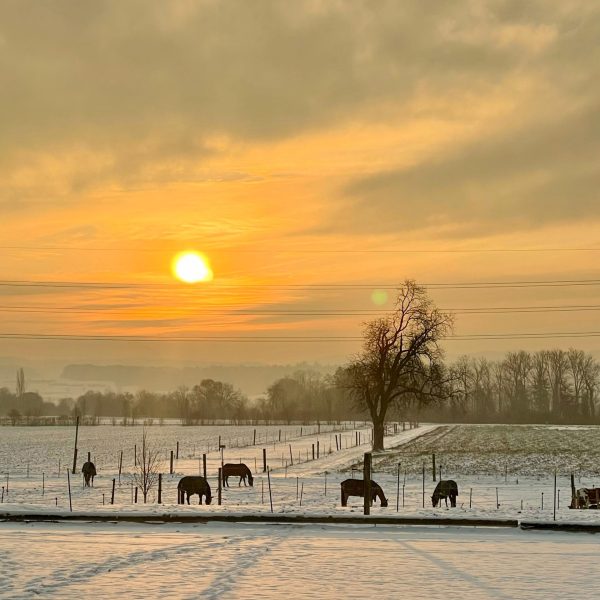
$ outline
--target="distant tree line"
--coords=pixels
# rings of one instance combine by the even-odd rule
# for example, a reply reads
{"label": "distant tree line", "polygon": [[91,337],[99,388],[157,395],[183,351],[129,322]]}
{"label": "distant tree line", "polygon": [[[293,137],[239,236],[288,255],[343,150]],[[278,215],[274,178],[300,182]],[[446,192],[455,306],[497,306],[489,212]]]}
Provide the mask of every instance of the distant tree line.
{"label": "distant tree line", "polygon": [[486,422],[525,422],[590,423],[600,422],[600,416],[597,405],[600,399],[600,364],[592,355],[580,350],[572,348],[566,351],[561,349],[545,350],[531,353],[524,351],[508,352],[502,360],[497,361],[463,356],[450,366],[452,392],[447,402],[424,410],[421,418],[432,418],[439,420]]}
{"label": "distant tree line", "polygon": [[[414,358],[406,363],[393,388],[386,392],[392,371],[382,370],[382,382],[378,385],[369,357],[342,367],[329,376],[305,369],[278,379],[270,385],[263,396],[251,400],[229,383],[206,378],[192,387],[182,386],[171,392],[161,393],[142,390],[135,393],[88,391],[75,399],[65,398],[56,403],[47,402],[36,392],[26,391],[24,373],[19,369],[15,392],[0,387],[0,416],[15,424],[46,416],[65,418],[79,416],[88,422],[111,418],[116,423],[128,424],[149,419],[178,419],[185,425],[207,424],[219,420],[236,422],[261,421],[292,422],[357,420],[369,415],[376,420],[382,413],[381,398],[375,403],[377,389],[384,389],[383,401],[388,402],[383,420],[400,420],[484,422],[600,423],[600,364],[592,355],[576,349],[555,349],[531,353],[524,351],[508,352],[501,361],[463,356],[449,366],[443,363],[440,356],[429,351],[427,365]],[[383,324],[387,335],[389,322],[381,322],[375,330],[374,340],[386,339],[382,334]]]}
{"label": "distant tree line", "polygon": [[17,392],[13,393],[6,388],[0,388],[0,415],[8,416],[16,423],[45,416],[68,417],[80,416],[87,422],[95,422],[101,418],[111,418],[125,425],[148,419],[178,419],[184,425],[198,425],[210,423],[217,420],[228,420],[233,422],[264,421],[290,422],[295,421],[338,421],[362,416],[360,411],[349,409],[344,390],[337,385],[335,376],[325,376],[313,371],[299,371],[293,374],[276,380],[261,398],[251,400],[231,384],[211,379],[204,379],[198,384],[191,387],[181,386],[172,392],[164,393],[141,390],[135,393],[106,391],[87,391],[76,399],[64,398],[57,403],[45,402],[37,392],[24,392],[19,395],[19,377],[17,381]]}

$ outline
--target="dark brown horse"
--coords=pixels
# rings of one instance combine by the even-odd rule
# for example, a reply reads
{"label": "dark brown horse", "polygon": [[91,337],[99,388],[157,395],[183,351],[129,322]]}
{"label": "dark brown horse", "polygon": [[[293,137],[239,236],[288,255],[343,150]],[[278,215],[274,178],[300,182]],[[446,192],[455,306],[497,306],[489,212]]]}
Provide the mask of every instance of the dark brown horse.
{"label": "dark brown horse", "polygon": [[88,461],[83,464],[82,469],[83,477],[84,475],[85,486],[90,487],[90,480],[93,488],[93,480],[97,473],[94,463]]}
{"label": "dark brown horse", "polygon": [[245,487],[248,479],[249,486],[253,486],[253,477],[249,468],[244,463],[228,463],[223,465],[222,470],[223,485],[229,488],[228,479],[231,476],[240,476],[239,485],[240,487],[243,480]]}
{"label": "dark brown horse", "polygon": [[[341,504],[343,507],[347,506],[348,496],[355,496],[364,497],[364,480],[360,479],[348,479],[341,482]],[[382,507],[386,507],[389,505],[381,487],[371,479],[371,498],[374,502],[378,497]]]}
{"label": "dark brown horse", "polygon": [[190,504],[190,495],[199,494],[199,504],[202,504],[202,496],[205,495],[205,504],[210,505],[212,498],[210,486],[205,478],[201,476],[186,476],[180,480],[177,487],[178,493],[178,504],[185,504],[186,496],[188,505]]}
{"label": "dark brown horse", "polygon": [[458,495],[458,486],[454,480],[440,480],[437,485],[432,496],[432,506],[436,508],[439,502],[441,505],[441,499],[445,500],[446,508],[448,505],[448,499],[450,497],[451,507],[456,507],[456,499]]}

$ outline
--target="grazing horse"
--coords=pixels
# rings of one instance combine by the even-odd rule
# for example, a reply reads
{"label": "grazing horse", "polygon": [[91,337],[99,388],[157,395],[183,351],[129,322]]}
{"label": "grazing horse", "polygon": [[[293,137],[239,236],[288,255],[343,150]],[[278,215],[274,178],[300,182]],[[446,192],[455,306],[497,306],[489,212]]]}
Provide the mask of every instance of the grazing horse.
{"label": "grazing horse", "polygon": [[249,468],[243,463],[235,464],[237,463],[228,463],[223,465],[222,470],[222,474],[223,484],[225,487],[229,487],[228,480],[229,476],[240,476],[239,485],[240,486],[243,479],[245,487],[246,485],[246,478],[251,488],[253,485],[253,477]]}
{"label": "grazing horse", "polygon": [[578,488],[575,497],[573,497],[571,504],[569,508],[586,509],[598,509],[600,506],[600,488]]}
{"label": "grazing horse", "polygon": [[86,487],[90,487],[90,479],[93,488],[93,480],[97,473],[94,463],[88,461],[83,464],[82,468],[82,472],[84,477],[85,485]]}
{"label": "grazing horse", "polygon": [[190,504],[190,496],[198,493],[199,499],[199,504],[202,504],[202,496],[205,495],[205,502],[208,506],[212,501],[211,489],[207,480],[201,476],[184,476],[179,482],[177,487],[178,493],[178,504],[185,504],[186,496],[188,505]]}
{"label": "grazing horse", "polygon": [[433,507],[437,507],[438,503],[441,503],[441,499],[445,500],[446,508],[448,505],[448,499],[450,497],[451,507],[456,507],[456,498],[458,495],[458,486],[454,480],[440,480],[437,485],[431,498]]}
{"label": "grazing horse", "polygon": [[[343,507],[347,506],[348,496],[355,496],[364,497],[364,480],[360,479],[348,479],[341,482],[341,504]],[[375,501],[378,497],[382,507],[386,507],[389,505],[381,487],[371,479],[371,500]]]}

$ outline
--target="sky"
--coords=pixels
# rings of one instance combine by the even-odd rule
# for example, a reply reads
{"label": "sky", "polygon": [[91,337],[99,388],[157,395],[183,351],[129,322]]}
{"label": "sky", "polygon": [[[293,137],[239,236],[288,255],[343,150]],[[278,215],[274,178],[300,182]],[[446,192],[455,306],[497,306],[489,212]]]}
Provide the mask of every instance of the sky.
{"label": "sky", "polygon": [[[141,363],[345,361],[359,349],[362,323],[393,308],[394,286],[409,277],[427,285],[437,306],[457,312],[455,336],[443,343],[450,358],[463,354],[497,356],[509,350],[575,346],[597,353],[600,341],[589,333],[599,331],[600,113],[600,5],[587,1],[301,1],[4,1],[0,5],[0,325],[0,356],[46,360]],[[169,268],[174,255],[184,249],[204,252],[214,273],[213,281],[189,285],[174,279]],[[543,281],[544,286],[467,288],[459,283]],[[558,334],[562,338],[516,339],[510,334]],[[50,339],[46,336],[76,336],[83,339]],[[512,309],[470,313],[467,309]]]}

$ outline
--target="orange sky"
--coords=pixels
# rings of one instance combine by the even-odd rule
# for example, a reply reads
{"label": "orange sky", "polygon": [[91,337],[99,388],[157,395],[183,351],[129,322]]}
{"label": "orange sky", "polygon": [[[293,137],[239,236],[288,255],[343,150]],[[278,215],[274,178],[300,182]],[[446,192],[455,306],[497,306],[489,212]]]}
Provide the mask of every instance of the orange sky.
{"label": "orange sky", "polygon": [[[358,348],[357,341],[328,339],[360,336],[361,322],[392,306],[393,289],[383,306],[372,302],[373,291],[410,277],[422,283],[575,280],[598,279],[600,201],[597,59],[600,13],[588,2],[461,4],[423,11],[420,3],[310,2],[293,3],[181,2],[84,4],[7,2],[0,9],[0,89],[9,91],[0,98],[0,170],[2,334],[97,336],[214,337],[222,340],[198,343],[19,340],[0,338],[0,356],[99,361],[293,362],[301,360],[342,361]],[[598,331],[599,285],[557,287],[430,290],[437,303],[445,309],[552,306],[580,308],[557,312],[458,315],[456,335]],[[493,356],[510,349],[574,345],[594,352],[600,346],[594,337],[560,339],[447,341],[448,355],[484,353]],[[174,281],[169,268],[173,254],[190,248],[209,256],[215,275],[213,282],[191,286]],[[105,283],[89,287],[6,286],[9,281]],[[322,342],[239,342],[247,337],[324,337]]]}

